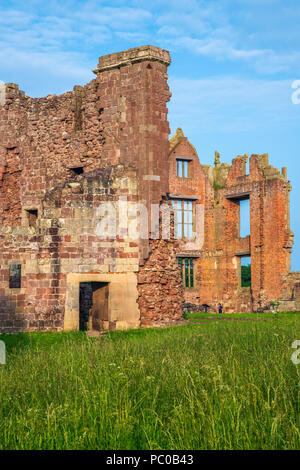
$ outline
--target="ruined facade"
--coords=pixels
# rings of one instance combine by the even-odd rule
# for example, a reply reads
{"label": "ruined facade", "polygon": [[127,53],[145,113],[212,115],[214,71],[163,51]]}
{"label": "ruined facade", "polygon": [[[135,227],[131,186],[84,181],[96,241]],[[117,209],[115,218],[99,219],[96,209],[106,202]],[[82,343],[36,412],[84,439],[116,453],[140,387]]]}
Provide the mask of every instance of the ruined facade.
{"label": "ruined facade", "polygon": [[[196,151],[179,128],[170,142],[169,157],[170,191],[171,197],[178,197],[182,200],[194,199],[194,204],[204,204],[204,236],[202,249],[194,251],[186,251],[186,241],[182,240],[178,255],[185,259],[193,256],[194,286],[185,290],[185,299],[195,311],[204,310],[205,306],[207,310],[216,311],[219,302],[223,304],[226,312],[260,312],[272,308],[273,301],[289,296],[287,292],[287,280],[297,277],[297,273],[290,273],[290,259],[293,243],[293,233],[290,229],[289,216],[289,192],[291,188],[285,167],[281,172],[269,165],[268,155],[251,155],[249,165],[249,174],[245,174],[248,155],[238,156],[232,160],[232,165],[220,164],[220,155],[216,152],[214,167],[200,164]],[[250,200],[250,234],[245,237],[240,237],[240,202],[246,199]],[[251,287],[242,287],[241,278],[241,261],[242,257],[251,257]],[[176,166],[179,161],[188,161],[188,177],[176,176]],[[290,304],[289,310],[296,310],[295,305]]]}
{"label": "ruined facade", "polygon": [[[289,225],[289,185],[285,169],[282,174],[269,165],[267,155],[250,157],[250,173],[246,175],[246,156],[234,158],[231,166],[220,164],[218,154],[214,167],[201,165],[195,149],[179,129],[169,143],[169,126],[167,118],[167,103],[171,96],[167,83],[167,68],[170,63],[169,52],[152,46],[145,46],[100,58],[95,79],[83,87],[76,86],[73,91],[60,95],[34,99],[26,96],[15,84],[6,84],[5,104],[0,105],[0,330],[4,332],[35,330],[54,330],[86,328],[118,329],[176,322],[182,317],[184,303],[200,310],[206,305],[213,310],[221,301],[227,311],[258,311],[269,308],[272,301],[284,296],[295,295],[296,290],[291,286],[288,292],[289,263],[292,241]],[[114,221],[118,227],[122,218],[122,202],[148,211],[140,225],[146,226],[147,236],[131,237],[125,229],[104,237],[99,235],[99,225],[111,207],[118,207]],[[239,237],[239,200],[250,197],[251,235],[245,239]],[[251,254],[252,288],[242,288],[240,284],[240,258]],[[189,218],[188,236],[178,234],[181,215],[185,231],[185,216]],[[166,218],[158,208],[160,204],[172,209]],[[164,231],[169,219],[169,236],[164,236]],[[157,210],[154,227],[150,214]],[[188,286],[182,281],[185,273],[190,280]]]}

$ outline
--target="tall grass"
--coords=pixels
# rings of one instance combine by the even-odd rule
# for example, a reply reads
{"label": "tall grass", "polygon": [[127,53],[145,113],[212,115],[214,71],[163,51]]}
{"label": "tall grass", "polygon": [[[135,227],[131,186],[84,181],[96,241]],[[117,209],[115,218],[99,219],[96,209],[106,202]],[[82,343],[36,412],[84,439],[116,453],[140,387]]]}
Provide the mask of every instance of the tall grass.
{"label": "tall grass", "polygon": [[116,332],[99,339],[89,339],[83,334],[37,334],[0,337],[8,343],[8,360],[6,366],[0,366],[0,449],[246,449],[300,449],[299,365],[293,365],[291,358],[293,341],[300,338],[300,317],[290,319],[256,323],[243,323],[176,327],[168,329]]}

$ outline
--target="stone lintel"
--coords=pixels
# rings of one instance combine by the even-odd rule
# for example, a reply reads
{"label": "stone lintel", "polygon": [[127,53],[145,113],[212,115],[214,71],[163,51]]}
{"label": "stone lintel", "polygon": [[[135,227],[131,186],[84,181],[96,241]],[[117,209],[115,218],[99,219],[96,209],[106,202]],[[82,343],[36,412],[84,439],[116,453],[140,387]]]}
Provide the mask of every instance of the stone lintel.
{"label": "stone lintel", "polygon": [[160,175],[144,175],[143,180],[146,181],[160,181]]}
{"label": "stone lintel", "polygon": [[235,252],[235,256],[240,257],[251,256],[251,251],[249,250],[243,250]]}
{"label": "stone lintel", "polygon": [[236,199],[240,200],[244,199],[248,199],[251,194],[251,191],[247,191],[243,192],[228,194],[224,194],[224,197],[227,199]]}
{"label": "stone lintel", "polygon": [[200,200],[201,198],[202,197],[190,195],[175,194],[171,194],[169,193],[168,195],[170,199],[178,199],[195,200]]}
{"label": "stone lintel", "polygon": [[179,258],[199,258],[200,256],[201,255],[197,254],[185,252],[186,253],[176,253],[176,257]]}
{"label": "stone lintel", "polygon": [[178,156],[177,156],[176,157],[175,156],[176,160],[192,161],[196,158],[192,157]]}

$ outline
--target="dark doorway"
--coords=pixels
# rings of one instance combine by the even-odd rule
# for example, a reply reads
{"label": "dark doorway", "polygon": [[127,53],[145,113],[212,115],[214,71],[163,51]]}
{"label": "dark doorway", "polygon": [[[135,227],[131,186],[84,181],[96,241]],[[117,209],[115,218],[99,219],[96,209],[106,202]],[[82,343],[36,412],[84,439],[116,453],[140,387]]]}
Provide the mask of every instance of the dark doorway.
{"label": "dark doorway", "polygon": [[80,285],[79,296],[80,294],[79,303],[80,307],[79,314],[79,329],[83,331],[90,330],[100,330],[103,326],[103,321],[108,321],[108,296],[109,292],[108,283],[100,282],[82,282]]}

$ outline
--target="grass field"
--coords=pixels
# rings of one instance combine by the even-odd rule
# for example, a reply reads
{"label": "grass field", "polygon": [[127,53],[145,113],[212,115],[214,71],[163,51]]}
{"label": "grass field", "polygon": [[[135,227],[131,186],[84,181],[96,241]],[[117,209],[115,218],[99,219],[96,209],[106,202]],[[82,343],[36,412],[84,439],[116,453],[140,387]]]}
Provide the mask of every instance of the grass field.
{"label": "grass field", "polygon": [[243,320],[247,319],[252,320],[265,320],[288,319],[286,318],[292,319],[296,316],[300,316],[298,312],[278,313],[225,313],[221,314],[215,313],[206,313],[200,312],[202,313],[192,313],[184,314],[184,318],[190,321],[198,321],[209,320],[213,321],[220,320],[231,320],[229,319],[238,320]]}
{"label": "grass field", "polygon": [[83,333],[38,333],[15,335],[0,335],[7,345],[7,364],[0,366],[0,449],[257,449],[300,449],[300,415],[299,388],[300,366],[292,363],[292,342],[300,338],[300,315],[294,314],[264,322],[244,322],[195,324],[179,327],[110,333],[98,339],[90,339]]}

